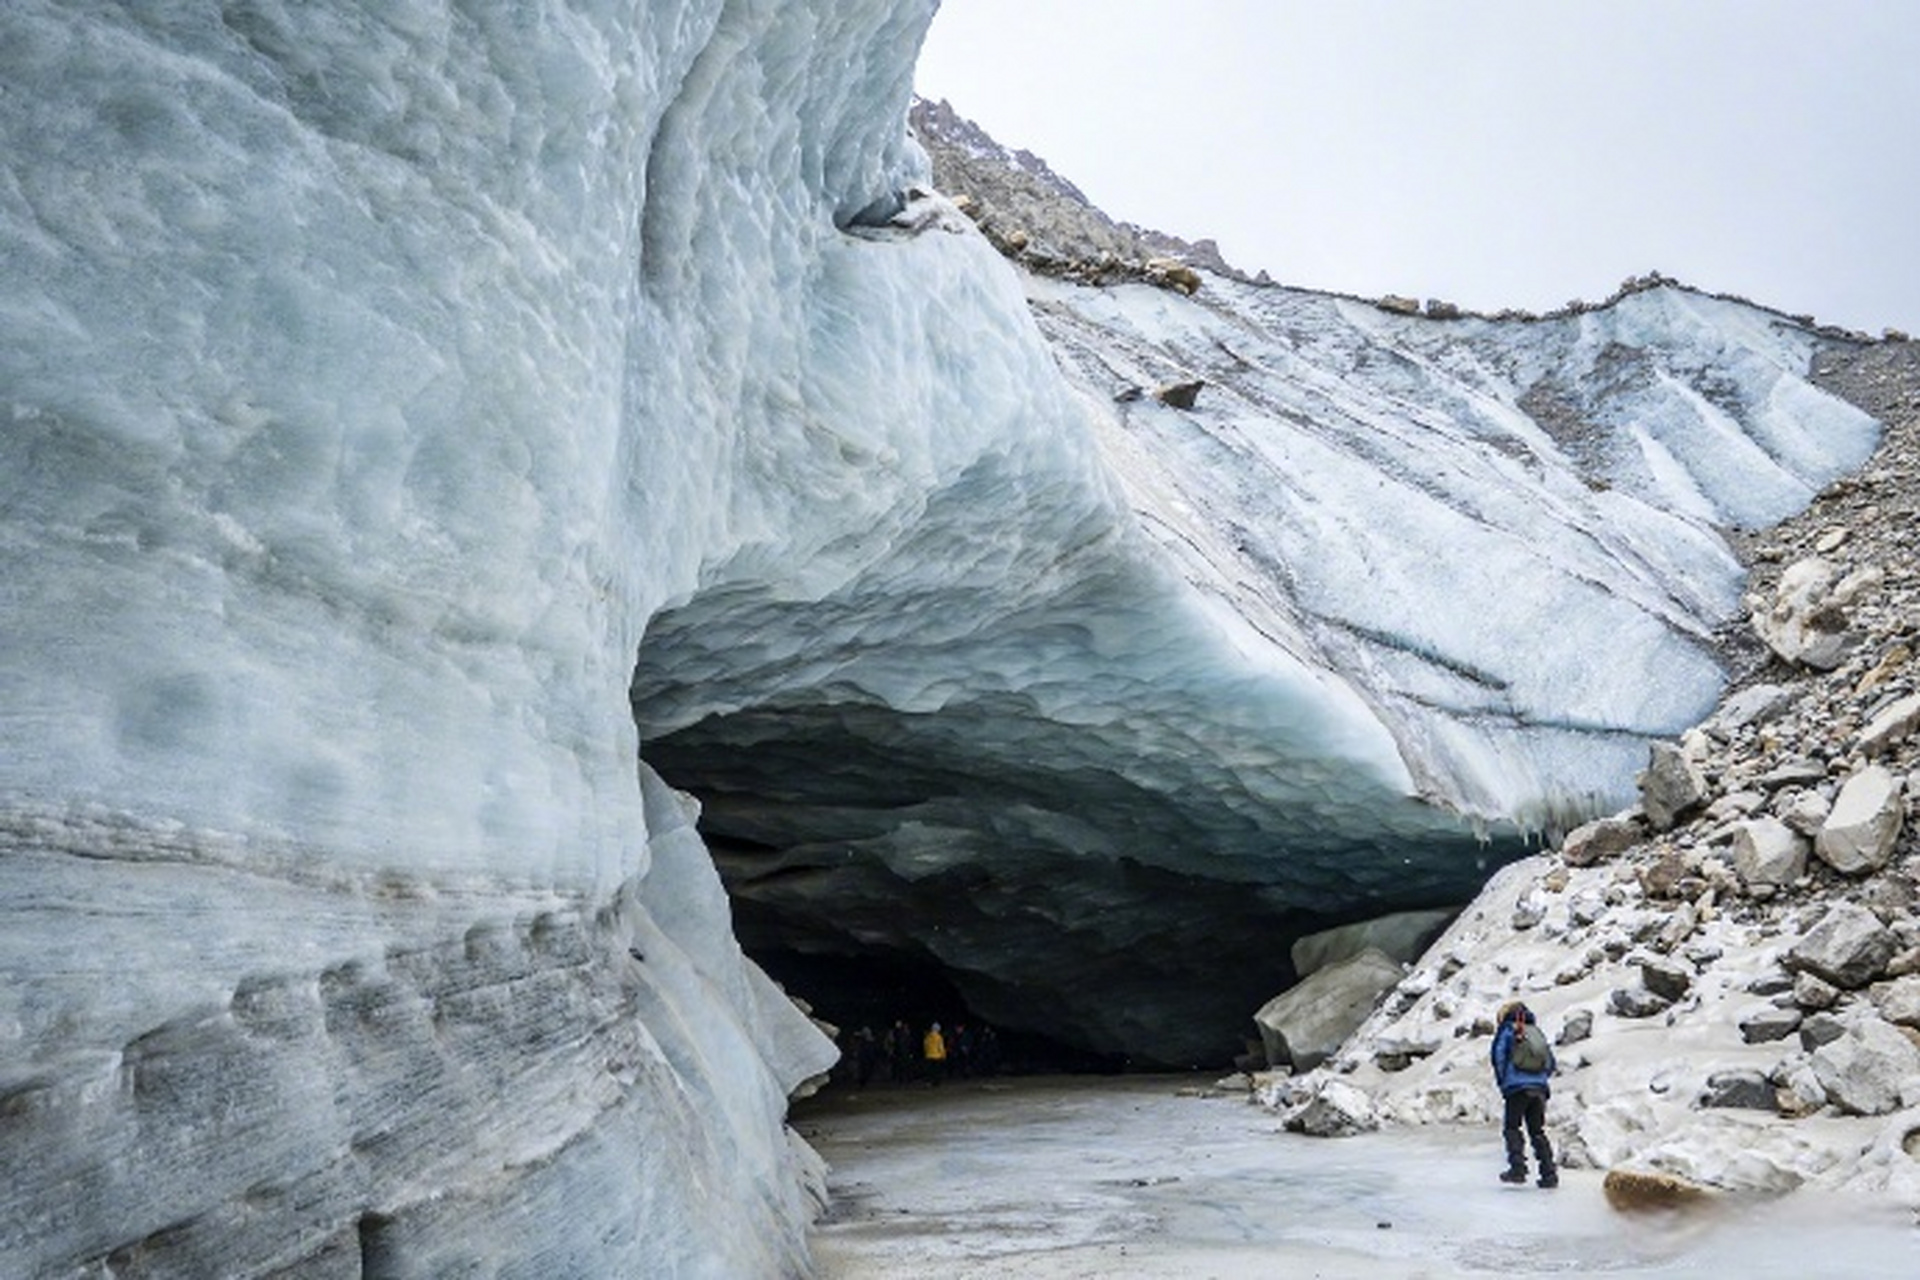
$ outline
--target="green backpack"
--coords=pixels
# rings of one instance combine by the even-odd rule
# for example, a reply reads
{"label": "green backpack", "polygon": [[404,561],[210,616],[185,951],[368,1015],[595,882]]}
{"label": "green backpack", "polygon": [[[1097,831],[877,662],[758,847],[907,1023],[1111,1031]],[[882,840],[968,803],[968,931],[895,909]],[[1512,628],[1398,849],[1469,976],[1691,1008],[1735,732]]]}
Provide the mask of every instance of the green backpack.
{"label": "green backpack", "polygon": [[1536,1022],[1522,1022],[1516,1029],[1510,1052],[1510,1061],[1513,1067],[1526,1073],[1541,1073],[1548,1070],[1552,1059],[1549,1043],[1543,1031]]}

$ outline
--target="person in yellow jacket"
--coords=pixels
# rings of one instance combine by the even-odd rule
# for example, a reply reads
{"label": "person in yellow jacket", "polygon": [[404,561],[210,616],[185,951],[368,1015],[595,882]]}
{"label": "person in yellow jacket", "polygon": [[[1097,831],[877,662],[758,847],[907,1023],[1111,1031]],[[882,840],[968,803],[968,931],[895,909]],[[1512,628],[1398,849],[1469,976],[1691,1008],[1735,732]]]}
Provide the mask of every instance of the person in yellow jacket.
{"label": "person in yellow jacket", "polygon": [[947,1063],[947,1047],[938,1022],[933,1022],[923,1038],[923,1056],[927,1077],[936,1086],[945,1078]]}

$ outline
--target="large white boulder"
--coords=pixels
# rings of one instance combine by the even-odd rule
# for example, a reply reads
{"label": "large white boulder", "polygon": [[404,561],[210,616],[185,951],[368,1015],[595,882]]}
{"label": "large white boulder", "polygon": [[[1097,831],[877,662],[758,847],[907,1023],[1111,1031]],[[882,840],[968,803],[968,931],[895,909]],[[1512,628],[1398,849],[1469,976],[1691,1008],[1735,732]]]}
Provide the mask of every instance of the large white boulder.
{"label": "large white boulder", "polygon": [[1782,572],[1771,601],[1754,610],[1751,616],[1757,634],[1779,656],[1789,662],[1825,671],[1840,664],[1848,648],[1845,611],[1834,598],[1842,577],[1839,566],[1818,557],[1797,561]]}
{"label": "large white boulder", "polygon": [[1920,693],[1913,693],[1900,698],[1881,709],[1858,734],[1857,744],[1861,751],[1868,756],[1875,756],[1886,752],[1912,734],[1920,724]]}
{"label": "large white boulder", "polygon": [[1291,1063],[1296,1072],[1307,1072],[1334,1054],[1373,1009],[1381,997],[1398,983],[1404,974],[1403,966],[1376,948],[1369,947],[1356,955],[1322,969],[1263,1005],[1254,1017],[1271,1064]]}
{"label": "large white boulder", "polygon": [[1849,1113],[1879,1116],[1920,1102],[1920,1047],[1898,1029],[1877,1018],[1866,1017],[1841,1036],[1817,1048],[1812,1054],[1812,1066],[1830,1101]]}
{"label": "large white boulder", "polygon": [[1888,863],[1902,826],[1905,806],[1903,781],[1884,767],[1876,764],[1860,770],[1846,780],[1815,839],[1814,850],[1822,860],[1845,874],[1859,874],[1878,869]]}
{"label": "large white boulder", "polygon": [[1348,959],[1371,947],[1404,964],[1411,963],[1458,912],[1454,907],[1429,910],[1394,913],[1303,936],[1292,945],[1290,958],[1298,975],[1304,979],[1328,965]]}
{"label": "large white boulder", "polygon": [[1735,828],[1731,843],[1731,854],[1734,868],[1743,883],[1750,888],[1764,885],[1778,887],[1788,886],[1805,874],[1811,842],[1778,818],[1764,817],[1739,823]]}

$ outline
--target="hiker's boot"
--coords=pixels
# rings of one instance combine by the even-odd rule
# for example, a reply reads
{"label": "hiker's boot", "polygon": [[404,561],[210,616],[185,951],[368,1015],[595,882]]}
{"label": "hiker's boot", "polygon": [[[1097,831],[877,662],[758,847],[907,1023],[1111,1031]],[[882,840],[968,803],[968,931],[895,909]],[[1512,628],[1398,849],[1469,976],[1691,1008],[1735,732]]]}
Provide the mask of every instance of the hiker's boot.
{"label": "hiker's boot", "polygon": [[1527,1173],[1524,1166],[1511,1166],[1499,1175],[1499,1180],[1504,1183],[1511,1184],[1524,1184],[1527,1180]]}
{"label": "hiker's boot", "polygon": [[1538,1187],[1545,1189],[1556,1188],[1559,1184],[1557,1171],[1552,1165],[1542,1169],[1537,1182]]}

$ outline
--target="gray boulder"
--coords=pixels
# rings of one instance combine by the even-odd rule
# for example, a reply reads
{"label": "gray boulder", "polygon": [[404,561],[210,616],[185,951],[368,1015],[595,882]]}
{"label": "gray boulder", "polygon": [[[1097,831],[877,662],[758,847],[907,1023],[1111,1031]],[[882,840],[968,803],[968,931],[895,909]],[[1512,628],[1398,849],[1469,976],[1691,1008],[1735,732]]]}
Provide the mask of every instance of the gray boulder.
{"label": "gray boulder", "polygon": [[1643,983],[1648,991],[1668,1002],[1677,1001],[1685,995],[1692,985],[1692,975],[1676,963],[1661,958],[1649,957],[1641,960],[1639,967]]}
{"label": "gray boulder", "polygon": [[1914,693],[1898,699],[1881,710],[1859,734],[1858,745],[1863,753],[1870,757],[1882,754],[1912,734],[1920,724],[1920,693]]}
{"label": "gray boulder", "polygon": [[1875,986],[1871,993],[1872,1002],[1886,1021],[1896,1025],[1920,1029],[1920,975],[1906,975],[1886,984]]}
{"label": "gray boulder", "polygon": [[1776,1088],[1762,1072],[1748,1070],[1729,1070],[1715,1073],[1709,1077],[1697,1103],[1701,1108],[1726,1108],[1759,1110],[1771,1112],[1777,1110]]}
{"label": "gray boulder", "polygon": [[1811,974],[1842,989],[1859,989],[1881,977],[1898,946],[1897,936],[1883,925],[1874,913],[1854,903],[1842,901],[1832,906],[1813,927],[1789,951],[1784,961],[1790,968]]}
{"label": "gray boulder", "polygon": [[1831,802],[1815,790],[1800,790],[1794,792],[1780,803],[1777,812],[1782,821],[1793,831],[1808,838],[1814,836],[1824,824],[1831,811]]}
{"label": "gray boulder", "polygon": [[1565,836],[1560,850],[1562,858],[1568,865],[1579,867],[1589,866],[1622,853],[1644,841],[1648,833],[1646,826],[1638,819],[1628,815],[1596,819],[1573,829]]}
{"label": "gray boulder", "polygon": [[1404,973],[1401,965],[1379,950],[1369,947],[1353,957],[1319,970],[1300,983],[1268,1001],[1254,1016],[1270,1066],[1289,1062],[1299,1074],[1310,1070],[1331,1056],[1373,1010],[1380,997],[1397,985]]}
{"label": "gray boulder", "polygon": [[1634,1019],[1651,1017],[1663,1012],[1670,1007],[1671,1002],[1642,987],[1615,989],[1608,994],[1608,1009],[1619,1017]]}
{"label": "gray boulder", "polygon": [[1379,1123],[1371,1098],[1357,1087],[1339,1080],[1325,1080],[1320,1083],[1306,1101],[1287,1114],[1282,1123],[1287,1130],[1315,1137],[1343,1137],[1378,1129]]}
{"label": "gray boulder", "polygon": [[1803,1050],[1811,1052],[1842,1037],[1847,1033],[1848,1023],[1831,1012],[1816,1012],[1804,1020],[1799,1029],[1798,1038]]}
{"label": "gray boulder", "polygon": [[1883,1115],[1920,1101],[1920,1048],[1896,1028],[1876,1018],[1864,1019],[1846,1034],[1814,1050],[1812,1067],[1829,1100],[1844,1111],[1864,1115]]}
{"label": "gray boulder", "polygon": [[1705,816],[1709,821],[1724,822],[1747,818],[1767,803],[1768,797],[1763,791],[1747,789],[1724,794],[1713,800],[1706,809]]}
{"label": "gray boulder", "polygon": [[1748,687],[1728,696],[1705,726],[1708,732],[1724,740],[1751,724],[1765,723],[1793,704],[1797,695],[1791,687],[1773,684],[1762,684]]}
{"label": "gray boulder", "polygon": [[1328,965],[1351,958],[1371,946],[1403,964],[1414,961],[1458,913],[1457,907],[1395,913],[1303,936],[1292,945],[1290,956],[1296,973],[1303,979]]}
{"label": "gray boulder", "polygon": [[1904,819],[1903,782],[1881,765],[1871,765],[1848,777],[1815,839],[1815,852],[1824,861],[1844,874],[1860,874],[1881,868],[1889,861]]}
{"label": "gray boulder", "polygon": [[1708,791],[1706,779],[1697,764],[1672,742],[1656,741],[1651,744],[1648,766],[1637,778],[1642,798],[1642,808],[1652,829],[1659,831],[1671,829],[1680,818],[1704,802]]}
{"label": "gray boulder", "polygon": [[1406,1069],[1415,1061],[1432,1055],[1442,1047],[1442,1041],[1435,1035],[1385,1035],[1373,1045],[1374,1061],[1383,1071],[1392,1072]]}
{"label": "gray boulder", "polygon": [[1800,1025],[1803,1016],[1798,1009],[1773,1007],[1769,1006],[1743,1017],[1738,1024],[1744,1042],[1750,1044],[1767,1043],[1782,1040],[1793,1033]]}
{"label": "gray boulder", "polygon": [[1841,988],[1814,973],[1802,971],[1794,976],[1791,991],[1793,1002],[1802,1009],[1815,1011],[1829,1009],[1837,1002],[1842,994]]}
{"label": "gray boulder", "polygon": [[1790,759],[1775,765],[1755,780],[1755,784],[1767,791],[1776,791],[1786,787],[1803,787],[1817,785],[1828,775],[1825,766],[1819,762],[1803,759]]}
{"label": "gray boulder", "polygon": [[1523,894],[1515,904],[1510,920],[1511,927],[1518,932],[1523,932],[1538,926],[1546,917],[1548,906],[1546,895],[1536,889]]}
{"label": "gray boulder", "polygon": [[1739,823],[1735,828],[1731,844],[1732,866],[1742,882],[1750,889],[1759,886],[1786,887],[1806,873],[1810,842],[1778,818],[1763,817]]}

